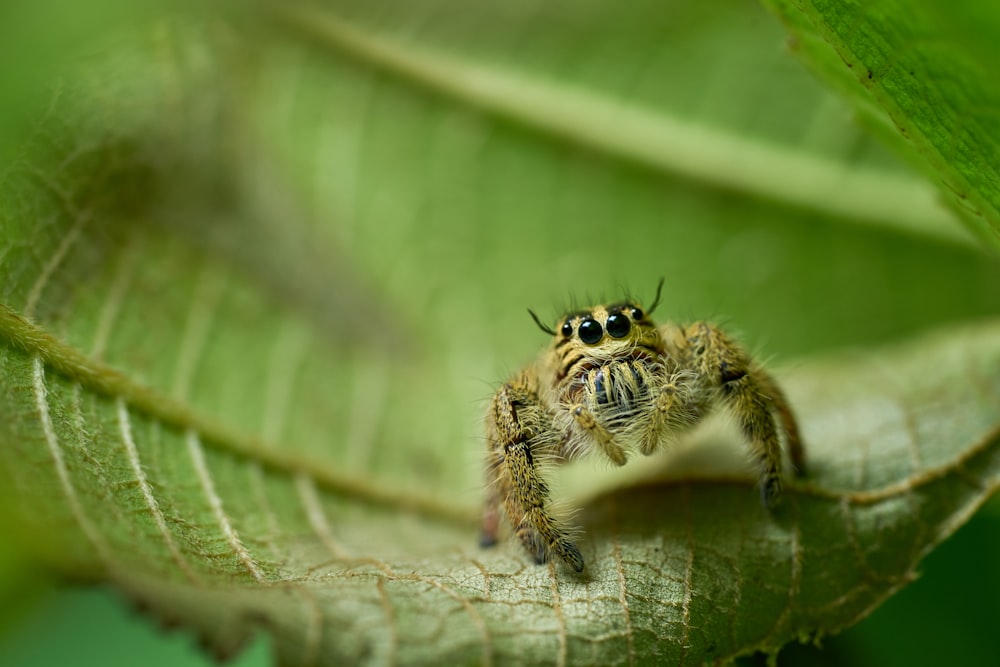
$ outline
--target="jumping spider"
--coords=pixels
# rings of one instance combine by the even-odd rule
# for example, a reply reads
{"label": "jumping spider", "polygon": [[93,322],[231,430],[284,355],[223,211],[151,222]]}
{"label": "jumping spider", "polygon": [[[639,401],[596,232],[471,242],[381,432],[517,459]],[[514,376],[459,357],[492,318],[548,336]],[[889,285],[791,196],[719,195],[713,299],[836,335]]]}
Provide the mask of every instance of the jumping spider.
{"label": "jumping spider", "polygon": [[648,312],[630,302],[601,305],[564,315],[554,331],[543,323],[529,310],[537,325],[554,339],[536,361],[513,376],[494,394],[486,415],[488,489],[482,521],[482,544],[489,547],[497,542],[501,504],[520,542],[539,564],[553,553],[578,572],[584,570],[584,559],[566,530],[551,514],[548,485],[539,471],[539,462],[565,463],[596,449],[618,466],[625,464],[630,449],[648,456],[697,423],[719,402],[734,414],[758,468],[761,499],[766,508],[774,507],[781,491],[782,453],[774,416],[779,418],[791,459],[797,470],[803,470],[803,451],[795,418],[783,393],[771,377],[715,325],[700,321],[685,327],[670,322],[658,327],[649,318],[661,299],[662,279]]}

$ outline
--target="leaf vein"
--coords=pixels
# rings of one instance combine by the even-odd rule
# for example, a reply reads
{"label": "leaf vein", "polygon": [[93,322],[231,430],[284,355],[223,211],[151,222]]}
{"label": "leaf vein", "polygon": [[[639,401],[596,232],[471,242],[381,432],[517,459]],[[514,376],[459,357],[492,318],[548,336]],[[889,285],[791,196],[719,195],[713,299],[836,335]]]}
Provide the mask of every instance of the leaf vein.
{"label": "leaf vein", "polygon": [[[655,169],[810,208],[930,236],[955,243],[970,244],[971,238],[957,225],[932,188],[923,183],[873,170],[829,164],[793,150],[777,148],[714,128],[708,128],[548,80],[535,80],[523,72],[511,73],[489,64],[462,59],[379,35],[304,2],[276,10],[278,18],[365,62],[413,80],[421,85],[490,112],[597,151]],[[834,187],[839,196],[831,196]],[[717,165],[726,164],[724,172]]]}
{"label": "leaf vein", "polygon": [[14,347],[41,358],[47,367],[98,394],[112,398],[180,431],[196,430],[206,444],[258,461],[264,466],[287,474],[308,473],[316,483],[332,493],[353,498],[375,505],[400,508],[451,524],[473,525],[476,519],[474,512],[469,509],[442,502],[427,495],[382,486],[366,479],[359,480],[357,475],[344,473],[317,459],[293,454],[248,433],[236,430],[223,423],[195,411],[186,403],[135,381],[106,364],[88,357],[75,348],[59,340],[4,304],[0,304],[0,335],[8,339]]}
{"label": "leaf vein", "polygon": [[211,269],[207,263],[202,270],[192,302],[192,306],[181,338],[180,351],[176,362],[172,394],[179,399],[185,399],[191,386],[191,380],[195,371],[201,350],[208,335],[213,317],[217,309],[217,305],[222,295],[223,283],[221,275]]}
{"label": "leaf vein", "polygon": [[91,349],[91,358],[99,360],[104,357],[108,341],[114,324],[120,311],[126,294],[134,276],[140,253],[136,243],[130,243],[123,251],[110,287],[108,294],[101,307]]}
{"label": "leaf vein", "polygon": [[380,604],[385,614],[387,633],[389,641],[389,645],[387,661],[388,665],[395,665],[398,661],[398,653],[399,635],[393,608],[387,592],[385,589],[385,577],[378,577],[376,580],[376,585],[379,595]]}
{"label": "leaf vein", "polygon": [[561,595],[559,589],[556,567],[554,560],[550,559],[547,566],[553,603],[552,608],[557,624],[557,638],[558,646],[556,658],[556,663],[557,667],[565,667],[567,658],[567,633],[566,622]]}
{"label": "leaf vein", "polygon": [[684,524],[686,529],[685,540],[687,551],[687,555],[683,580],[683,594],[681,606],[682,626],[682,637],[680,643],[680,658],[678,664],[683,665],[686,659],[689,646],[691,623],[691,604],[693,596],[693,590],[692,581],[694,568],[693,567],[695,555],[695,544],[693,532],[693,520],[690,503],[690,487],[685,485],[682,496],[682,511]]}
{"label": "leaf vein", "polygon": [[81,215],[62,239],[53,254],[43,266],[39,276],[28,292],[24,309],[25,315],[29,319],[34,317],[35,311],[42,292],[58,266],[60,265],[79,236],[87,216]]}
{"label": "leaf vein", "polygon": [[265,441],[278,441],[283,434],[292,397],[295,377],[306,355],[309,340],[301,328],[293,327],[286,323],[277,337],[271,353],[266,384],[266,392],[261,434]]}
{"label": "leaf vein", "polygon": [[198,434],[193,430],[188,430],[185,437],[189,453],[204,494],[208,501],[216,521],[230,547],[236,554],[239,560],[255,580],[259,583],[267,583],[266,578],[253,558],[240,539],[224,509],[222,500],[216,489],[205,459],[204,452]]}
{"label": "leaf vein", "polygon": [[258,506],[263,515],[267,525],[267,534],[261,537],[273,555],[277,557],[282,553],[275,541],[282,531],[279,520],[268,498],[263,468],[257,461],[250,461],[248,467],[248,473],[253,493]]}
{"label": "leaf vein", "polygon": [[481,664],[485,667],[491,667],[493,663],[492,646],[492,638],[488,626],[470,599],[462,596],[449,586],[433,578],[414,573],[410,575],[406,575],[402,578],[416,580],[426,583],[443,592],[461,605],[479,631],[482,639],[481,646]]}
{"label": "leaf vein", "polygon": [[307,475],[301,474],[296,476],[295,483],[296,491],[301,501],[310,525],[324,547],[338,561],[345,561],[353,559],[351,553],[341,545],[334,536],[322,506],[313,479]]}
{"label": "leaf vein", "polygon": [[618,601],[622,609],[627,650],[628,664],[634,665],[636,659],[632,624],[629,604],[627,597],[627,585],[622,558],[616,501],[612,500],[612,516],[614,523],[613,529],[614,533],[612,537],[615,566],[619,588],[619,596]]}
{"label": "leaf vein", "polygon": [[87,515],[78,496],[67,467],[49,411],[47,387],[45,381],[43,361],[36,356],[33,361],[33,385],[37,408],[46,442],[50,451],[59,481],[71,512],[85,536],[106,566],[112,570],[117,569],[117,562],[103,537]]}
{"label": "leaf vein", "polygon": [[167,525],[166,520],[152,491],[144,470],[133,438],[128,410],[124,399],[118,398],[116,402],[117,414],[120,434],[133,475],[139,487],[147,507],[153,518],[158,531],[169,551],[171,558],[188,580],[194,583],[200,583],[201,579],[181,553]]}

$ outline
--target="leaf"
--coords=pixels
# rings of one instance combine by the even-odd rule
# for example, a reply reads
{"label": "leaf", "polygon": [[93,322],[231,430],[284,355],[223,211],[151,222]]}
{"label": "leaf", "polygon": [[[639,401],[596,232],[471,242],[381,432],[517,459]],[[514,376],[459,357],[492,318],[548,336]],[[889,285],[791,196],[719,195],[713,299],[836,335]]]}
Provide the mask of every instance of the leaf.
{"label": "leaf", "polygon": [[[768,335],[783,355],[895,337],[933,323],[997,311],[996,264],[967,249],[928,241],[943,218],[913,224],[908,212],[887,225],[920,234],[887,233],[881,202],[861,197],[851,208],[812,194],[756,189],[715,172],[642,162],[620,133],[601,145],[535,122],[536,105],[512,113],[464,98],[362,51],[342,58],[316,14],[277,14],[289,33],[272,34],[245,17],[166,24],[80,63],[32,145],[1,183],[0,307],[3,486],[13,489],[40,552],[65,575],[112,581],[169,621],[198,629],[220,654],[232,654],[256,630],[268,631],[284,663],[717,660],[844,627],[907,581],[922,554],[945,537],[995,486],[996,325],[957,331],[895,351],[803,366],[785,379],[805,425],[814,477],[792,489],[784,511],[773,518],[758,508],[749,478],[703,471],[689,479],[622,483],[586,473],[584,486],[604,493],[583,503],[589,578],[530,564],[513,544],[482,552],[474,544],[479,485],[479,397],[539,344],[522,305],[631,278],[651,284],[667,269],[672,287],[662,309],[682,315],[725,307],[753,343]],[[800,149],[775,105],[756,115],[732,114],[731,91],[770,54],[753,38],[737,59],[710,60],[714,41],[746,34],[745,23],[722,14],[703,24],[702,77],[674,77],[670,98],[645,99],[646,112],[670,125],[682,118],[730,147],[738,134],[779,152],[805,150],[823,170],[842,175],[856,167],[901,196],[922,190],[921,181],[848,124]],[[445,11],[453,32],[417,34],[456,67],[512,53],[504,80],[542,79],[547,99],[575,100],[557,78],[565,55],[591,52],[571,37],[582,26],[534,33],[496,7],[493,15]],[[617,24],[595,4],[579,21],[608,38],[576,83],[609,102],[633,99],[616,87],[621,72],[648,69],[652,96],[667,56],[624,61],[648,15]],[[390,5],[342,18],[373,43],[409,49],[416,15]],[[795,97],[818,127],[827,127],[823,108],[837,101],[791,74]],[[466,20],[491,25],[490,40],[469,40]],[[519,37],[568,51],[509,48]],[[717,103],[694,95],[707,81],[721,87]],[[301,16],[317,17],[317,40],[305,40]],[[610,75],[595,67],[607,58],[616,63]],[[731,435],[720,447],[739,452]]]}
{"label": "leaf", "polygon": [[802,56],[819,73],[840,86],[856,106],[871,116],[872,107],[878,108],[884,125],[891,124],[911,145],[907,151],[933,175],[947,199],[981,238],[995,248],[1000,230],[1000,180],[994,160],[1000,135],[1000,119],[995,112],[1000,100],[1000,90],[991,71],[998,57],[996,36],[1000,26],[1000,12],[978,2],[937,3],[884,1],[859,3],[766,1],[786,23]]}
{"label": "leaf", "polygon": [[[854,125],[849,108],[789,62],[778,29],[753,7],[667,3],[622,10],[612,3],[575,3],[563,13],[550,3],[536,15],[497,3],[439,3],[434,11],[388,0],[378,3],[287,6],[274,15],[292,30],[292,44],[278,42],[247,69],[240,102],[252,125],[241,141],[262,147],[295,181],[331,238],[348,246],[357,264],[369,268],[394,304],[400,304],[417,327],[468,312],[470,303],[489,304],[490,325],[476,332],[474,324],[487,318],[463,314],[469,338],[493,342],[501,359],[526,359],[537,343],[522,323],[525,305],[563,307],[568,294],[587,301],[618,297],[622,282],[635,292],[667,276],[666,308],[685,317],[725,314],[747,332],[765,334],[772,350],[791,355],[858,341],[858,330],[843,323],[865,321],[864,340],[885,340],[973,312],[951,300],[958,292],[980,314],[996,312],[997,299],[989,285],[996,264],[915,240],[963,238],[953,219],[943,214],[933,187]],[[510,370],[494,365],[476,377],[491,378]],[[878,233],[887,228],[908,231],[915,239]],[[642,145],[663,142],[654,161]],[[873,233],[856,237],[846,221]],[[610,258],[604,248],[621,248],[622,257]],[[695,169],[711,151],[710,169]],[[462,359],[475,367],[483,353]],[[927,265],[938,268],[934,280],[928,280]],[[438,333],[429,325],[423,335],[432,340]],[[638,118],[643,132],[627,131]]]}
{"label": "leaf", "polygon": [[38,82],[49,80],[57,73],[60,63],[69,53],[74,55],[94,42],[97,35],[105,35],[125,25],[135,28],[143,18],[156,14],[169,0],[156,0],[139,4],[117,0],[97,0],[85,7],[62,0],[41,0],[4,8],[0,62],[17,64],[5,68],[0,74],[0,98],[5,102],[0,107],[0,159],[6,163],[25,132],[30,131],[32,120],[29,114],[22,114],[25,100],[40,96],[44,103],[48,95],[38,90]]}
{"label": "leaf", "polygon": [[345,488],[317,473],[237,446],[221,437],[129,404],[130,386],[110,396],[94,377],[109,377],[111,370],[97,367],[91,377],[63,361],[74,354],[7,312],[2,320],[5,336],[16,343],[2,360],[10,391],[4,408],[25,435],[19,451],[6,451],[6,469],[34,508],[45,508],[46,520],[85,537],[59,540],[74,551],[61,557],[107,569],[107,576],[166,615],[202,629],[224,654],[239,646],[253,627],[273,632],[280,660],[288,664],[347,661],[560,662],[590,659],[602,663],[655,659],[673,662],[723,660],[757,649],[774,650],[793,638],[835,631],[852,623],[911,578],[921,557],[955,529],[1000,484],[1000,444],[994,407],[1000,388],[997,324],[946,333],[892,352],[804,366],[788,383],[806,428],[812,477],[791,487],[784,511],[772,516],[756,505],[752,479],[707,477],[624,488],[596,499],[586,507],[584,552],[592,565],[583,578],[550,566],[534,567],[513,547],[484,552],[473,547],[473,522],[457,521],[452,511],[363,488]]}
{"label": "leaf", "polygon": [[[295,4],[278,14],[306,34],[315,34],[323,43],[469,105],[595,151],[610,153],[614,158],[730,188],[844,216],[959,240],[965,238],[952,229],[950,219],[931,198],[924,182],[896,174],[878,162],[870,168],[864,161],[850,160],[850,168],[828,153],[834,147],[825,145],[804,151],[793,143],[787,129],[764,125],[748,136],[734,133],[730,119],[700,113],[696,118],[675,100],[648,99],[654,91],[593,91],[587,72],[555,81],[547,70],[553,65],[542,59],[495,53],[496,44],[486,46],[462,44],[461,50],[476,53],[480,59],[470,62],[425,44],[439,41],[431,37],[415,40],[377,19],[386,7],[351,17],[357,24],[338,18],[335,12],[308,4]],[[596,4],[587,18],[607,29],[602,39],[621,49],[613,40],[640,28],[632,22],[643,18],[643,12],[626,15],[624,21],[609,21],[613,6]],[[507,26],[502,23],[512,17],[500,15],[492,22],[494,40],[524,40],[524,25]],[[695,9],[685,19],[692,21],[713,13]],[[657,27],[680,33],[685,22]],[[831,200],[829,187],[833,181],[842,196]],[[627,73],[626,53],[618,53],[619,66]],[[389,1],[394,15],[411,13]],[[446,44],[453,35],[434,36]]]}

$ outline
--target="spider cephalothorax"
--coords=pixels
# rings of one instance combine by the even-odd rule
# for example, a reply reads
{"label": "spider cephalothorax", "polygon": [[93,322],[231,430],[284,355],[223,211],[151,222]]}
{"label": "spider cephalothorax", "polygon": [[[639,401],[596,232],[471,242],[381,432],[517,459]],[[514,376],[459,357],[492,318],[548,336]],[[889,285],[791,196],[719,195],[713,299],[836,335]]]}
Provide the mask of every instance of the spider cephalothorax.
{"label": "spider cephalothorax", "polygon": [[544,562],[552,552],[579,572],[584,568],[583,556],[551,512],[548,488],[538,469],[539,460],[568,461],[596,449],[617,465],[625,465],[629,452],[651,454],[702,419],[718,402],[734,413],[760,472],[761,498],[766,507],[772,507],[781,491],[782,467],[781,448],[774,416],[779,418],[795,468],[802,469],[803,455],[796,422],[784,396],[771,377],[716,326],[702,321],[685,327],[669,323],[658,327],[649,319],[660,298],[661,280],[653,305],[646,311],[630,301],[598,306],[565,314],[553,330],[530,313],[540,328],[553,337],[550,345],[535,362],[513,376],[494,395],[486,416],[488,491],[483,518],[482,539],[487,546],[496,542],[502,506],[518,537],[537,562]]}

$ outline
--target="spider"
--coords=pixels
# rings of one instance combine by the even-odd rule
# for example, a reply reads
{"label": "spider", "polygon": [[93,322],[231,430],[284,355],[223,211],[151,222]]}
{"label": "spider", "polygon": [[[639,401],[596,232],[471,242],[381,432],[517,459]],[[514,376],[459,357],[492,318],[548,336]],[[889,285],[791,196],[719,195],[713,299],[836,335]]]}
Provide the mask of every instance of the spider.
{"label": "spider", "polygon": [[804,469],[804,456],[796,420],[782,391],[768,373],[713,323],[699,322],[685,326],[669,323],[657,327],[649,317],[659,304],[664,280],[659,281],[653,305],[646,311],[629,301],[597,306],[564,315],[553,330],[528,309],[536,324],[553,338],[550,345],[533,363],[511,377],[492,397],[485,419],[488,452],[486,470],[488,486],[481,526],[481,544],[490,547],[497,542],[502,508],[521,544],[540,565],[553,554],[580,573],[586,564],[566,527],[552,515],[549,488],[538,466],[545,462],[563,463],[597,450],[617,466],[625,465],[630,451],[651,455],[704,418],[719,403],[733,412],[758,469],[761,500],[766,509],[775,507],[782,487],[782,453],[775,416],[780,422],[791,460],[797,471]]}

